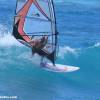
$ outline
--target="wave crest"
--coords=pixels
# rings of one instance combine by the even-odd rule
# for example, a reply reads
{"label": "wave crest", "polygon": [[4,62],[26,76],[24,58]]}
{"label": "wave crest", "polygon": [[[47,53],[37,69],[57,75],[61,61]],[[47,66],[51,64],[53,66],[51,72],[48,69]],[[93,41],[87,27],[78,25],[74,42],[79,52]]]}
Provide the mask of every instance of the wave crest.
{"label": "wave crest", "polygon": [[12,35],[8,34],[7,35],[5,34],[4,36],[0,37],[0,46],[4,47],[7,46],[5,47],[10,46],[22,46],[22,44],[17,41]]}
{"label": "wave crest", "polygon": [[65,58],[63,57],[67,54],[72,54],[76,56],[77,56],[77,50],[79,49],[72,48],[68,46],[64,46],[66,47],[60,47],[59,50],[58,56],[62,58]]}

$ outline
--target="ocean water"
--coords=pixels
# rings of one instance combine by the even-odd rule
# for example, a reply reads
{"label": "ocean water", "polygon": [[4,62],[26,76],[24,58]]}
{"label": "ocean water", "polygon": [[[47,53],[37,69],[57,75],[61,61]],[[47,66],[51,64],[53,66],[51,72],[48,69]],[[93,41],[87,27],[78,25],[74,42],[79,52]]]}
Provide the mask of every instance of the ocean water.
{"label": "ocean water", "polygon": [[13,20],[16,2],[16,0],[0,0],[0,96],[18,96],[17,100],[100,100],[100,6],[99,8],[100,1],[98,0],[86,0],[77,0],[79,1],[71,0],[66,0],[68,1],[61,0],[55,1],[56,14],[57,20],[57,25],[59,33],[60,33],[59,38],[59,45],[60,45],[57,63],[70,65],[79,66],[81,70],[71,73],[55,73],[46,71],[40,68],[39,69],[38,61],[39,59],[36,55],[33,59],[31,56],[31,50],[28,48],[22,45],[14,39],[12,35],[11,36],[12,30]]}

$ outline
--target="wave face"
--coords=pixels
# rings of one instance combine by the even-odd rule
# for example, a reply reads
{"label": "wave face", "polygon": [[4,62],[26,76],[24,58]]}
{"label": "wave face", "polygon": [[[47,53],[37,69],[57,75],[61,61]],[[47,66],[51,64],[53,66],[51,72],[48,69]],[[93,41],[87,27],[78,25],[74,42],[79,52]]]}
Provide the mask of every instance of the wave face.
{"label": "wave face", "polygon": [[[55,2],[56,13],[57,17],[57,25],[60,33],[59,40],[60,47],[58,56],[57,63],[68,65],[79,66],[80,70],[76,72],[70,73],[57,73],[49,72],[44,70],[39,67],[39,63],[40,57],[39,58],[36,54],[33,58],[30,49],[26,47],[21,44],[11,35],[12,29],[13,18],[15,5],[15,1],[12,0],[12,6],[10,6],[10,3],[5,0],[1,0],[0,5],[0,13],[1,11],[0,18],[0,95],[3,96],[8,95],[6,96],[17,95],[19,100],[73,100],[99,100],[100,98],[99,93],[100,95],[100,63],[99,58],[100,60],[100,38],[99,40],[100,34],[99,35],[100,29],[100,25],[99,20],[100,10],[99,8],[91,7],[93,6],[89,7],[87,5],[83,5],[76,2],[70,2],[66,3],[59,0],[59,2],[63,2],[61,3]],[[1,10],[4,9],[3,11]]]}

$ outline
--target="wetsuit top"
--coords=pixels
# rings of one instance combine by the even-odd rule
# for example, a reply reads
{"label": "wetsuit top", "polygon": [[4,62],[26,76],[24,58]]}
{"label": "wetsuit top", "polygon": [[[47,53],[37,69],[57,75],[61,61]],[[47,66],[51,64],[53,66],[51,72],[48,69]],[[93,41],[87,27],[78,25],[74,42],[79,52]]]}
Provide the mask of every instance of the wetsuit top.
{"label": "wetsuit top", "polygon": [[35,45],[32,47],[32,52],[34,53],[38,52],[37,53],[43,48],[44,48],[45,44],[46,46],[47,40],[47,38],[46,40],[44,36],[43,39],[42,37],[40,41],[36,41]]}

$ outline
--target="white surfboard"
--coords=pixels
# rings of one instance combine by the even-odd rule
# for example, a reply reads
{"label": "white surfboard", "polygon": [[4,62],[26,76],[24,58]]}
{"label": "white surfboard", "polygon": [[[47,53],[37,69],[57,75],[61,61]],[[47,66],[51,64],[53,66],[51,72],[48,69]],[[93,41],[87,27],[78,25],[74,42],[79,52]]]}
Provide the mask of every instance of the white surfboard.
{"label": "white surfboard", "polygon": [[59,72],[72,72],[76,71],[80,69],[79,67],[72,66],[59,64],[55,64],[55,66],[51,63],[42,63],[41,65],[43,69],[48,70],[46,71]]}

